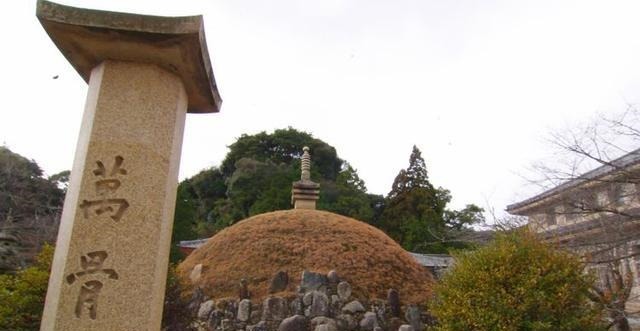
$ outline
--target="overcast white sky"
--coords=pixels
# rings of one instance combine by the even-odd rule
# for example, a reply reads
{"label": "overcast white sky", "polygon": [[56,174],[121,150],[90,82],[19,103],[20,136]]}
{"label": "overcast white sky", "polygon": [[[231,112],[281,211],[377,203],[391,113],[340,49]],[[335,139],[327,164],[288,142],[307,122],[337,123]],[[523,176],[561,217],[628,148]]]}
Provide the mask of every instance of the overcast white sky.
{"label": "overcast white sky", "polygon": [[[546,156],[548,144],[544,140],[545,134],[603,114],[622,111],[626,103],[640,102],[640,1],[532,1],[338,0],[304,1],[299,0],[119,1],[60,0],[65,5],[168,16],[203,14],[208,44],[215,75],[224,102],[220,114],[188,115],[179,178],[188,177],[207,167],[218,165],[227,152],[226,147],[242,134],[291,126],[311,133],[330,144],[357,169],[372,193],[387,194],[398,171],[406,166],[413,143],[423,151],[432,183],[452,190],[454,208],[473,203],[502,210],[507,205],[536,193],[519,177],[531,163]],[[0,113],[0,143],[37,162],[49,175],[71,167],[87,86],[58,51],[35,18],[35,1],[0,1],[3,47],[0,53],[2,106]]]}

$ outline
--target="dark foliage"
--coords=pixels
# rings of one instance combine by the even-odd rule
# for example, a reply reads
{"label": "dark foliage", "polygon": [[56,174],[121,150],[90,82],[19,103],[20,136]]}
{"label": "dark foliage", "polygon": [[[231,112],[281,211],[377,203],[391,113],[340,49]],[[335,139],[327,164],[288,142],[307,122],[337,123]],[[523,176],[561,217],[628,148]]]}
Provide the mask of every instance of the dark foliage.
{"label": "dark foliage", "polygon": [[[300,132],[290,127],[269,133],[263,132],[253,135],[243,135],[229,147],[229,151],[220,168],[211,168],[183,181],[180,185],[176,210],[176,226],[180,234],[174,233],[174,241],[207,237],[240,220],[260,213],[291,208],[291,183],[300,179],[300,160],[304,146],[310,147],[312,156],[312,179],[321,184],[321,198],[319,208],[370,222],[379,214],[381,197],[367,194],[364,182],[359,178],[356,170],[338,157],[335,148],[305,132]],[[187,227],[191,228],[192,238],[185,237]],[[190,214],[185,210],[190,207],[196,210]]]}
{"label": "dark foliage", "polygon": [[58,212],[61,208],[64,196],[64,192],[56,185],[57,181],[52,181],[43,177],[43,173],[37,163],[12,152],[7,147],[0,147],[0,224],[7,222],[17,223]]}
{"label": "dark foliage", "polygon": [[451,198],[449,191],[442,188],[435,188],[429,181],[425,162],[419,149],[414,145],[409,162],[409,167],[400,171],[393,183],[391,192],[387,195],[379,226],[406,249],[413,252],[434,253],[445,253],[452,248],[463,248],[467,246],[467,242],[456,239],[456,235],[468,225],[483,221],[482,209],[474,205],[469,205],[461,211],[446,210],[446,205],[450,202]]}

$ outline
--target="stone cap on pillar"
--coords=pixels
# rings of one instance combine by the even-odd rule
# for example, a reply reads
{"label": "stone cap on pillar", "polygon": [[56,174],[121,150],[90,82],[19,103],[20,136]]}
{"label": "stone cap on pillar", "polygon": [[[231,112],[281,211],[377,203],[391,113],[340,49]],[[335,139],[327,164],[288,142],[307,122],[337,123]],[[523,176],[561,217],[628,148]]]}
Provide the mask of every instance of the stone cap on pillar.
{"label": "stone cap on pillar", "polygon": [[197,113],[218,112],[222,101],[214,78],[206,43],[202,16],[174,17],[165,17],[141,15],[85,9],[61,5],[42,0],[38,0],[36,14],[45,30],[59,49],[84,80],[88,82],[92,69],[105,60],[126,61],[155,64],[181,77],[188,97],[188,112]]}

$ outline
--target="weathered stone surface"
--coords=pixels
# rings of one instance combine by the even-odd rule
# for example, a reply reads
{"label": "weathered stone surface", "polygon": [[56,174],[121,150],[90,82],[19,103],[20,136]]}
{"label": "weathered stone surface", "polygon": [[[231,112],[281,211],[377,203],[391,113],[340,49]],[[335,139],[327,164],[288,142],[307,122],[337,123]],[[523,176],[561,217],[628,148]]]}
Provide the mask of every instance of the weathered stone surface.
{"label": "weathered stone surface", "polygon": [[221,101],[214,81],[205,41],[201,17],[167,18],[90,10],[58,5],[47,1],[38,1],[36,14],[49,37],[90,86],[61,223],[42,322],[42,330],[160,330],[180,156],[186,111],[205,112],[218,111]]}
{"label": "weathered stone surface", "polygon": [[207,320],[209,316],[209,315],[213,309],[215,304],[213,300],[210,300],[203,302],[200,306],[197,313],[197,317],[202,320]]}
{"label": "weathered stone surface", "polygon": [[244,299],[239,302],[238,307],[236,318],[240,321],[245,322],[249,321],[251,312],[251,304],[250,300],[246,299]]}
{"label": "weathered stone surface", "polygon": [[421,330],[425,327],[424,326],[421,320],[420,313],[421,315],[419,308],[415,305],[409,305],[406,309],[405,316],[405,320],[416,330]]}
{"label": "weathered stone surface", "polygon": [[359,301],[355,300],[348,303],[342,308],[342,312],[352,314],[365,312],[365,308],[364,307]]}
{"label": "weathered stone surface", "polygon": [[225,318],[221,320],[220,327],[220,331],[231,331],[233,328],[233,324],[231,320],[227,318]]}
{"label": "weathered stone surface", "polygon": [[399,327],[398,331],[415,331],[414,327],[410,325],[404,324]]}
{"label": "weathered stone surface", "polygon": [[36,15],[52,40],[85,81],[89,81],[92,69],[99,65],[103,59],[107,59],[137,63],[149,63],[172,72],[182,78],[189,101],[187,106],[190,113],[218,112],[222,101],[217,89],[207,49],[202,20],[202,16],[176,17],[145,16],[141,15],[75,8],[44,1],[38,1]]}
{"label": "weathered stone surface", "polygon": [[386,325],[387,310],[386,306],[386,302],[383,300],[378,299],[374,299],[370,301],[370,311],[374,313],[375,313],[377,320],[379,325]]}
{"label": "weathered stone surface", "polygon": [[278,328],[278,331],[302,331],[307,330],[307,319],[303,316],[299,315],[295,315],[282,320]]}
{"label": "weathered stone surface", "polygon": [[275,293],[280,292],[286,290],[287,287],[289,282],[289,277],[287,273],[283,271],[279,271],[279,272],[275,274],[271,281],[270,287],[269,289],[269,293]]}
{"label": "weathered stone surface", "polygon": [[[177,181],[177,175],[185,116],[186,97],[183,85],[179,77],[154,65],[126,62],[105,61],[93,70],[80,135],[61,223],[42,322],[43,330],[136,329],[159,329],[161,320]],[[83,288],[97,297],[80,296]],[[99,265],[101,270],[95,274],[86,271]]]}
{"label": "weathered stone surface", "polygon": [[311,319],[311,326],[314,327],[315,327],[322,324],[331,324],[335,325],[336,323],[336,321],[332,318],[331,318],[324,316],[317,316]]}
{"label": "weathered stone surface", "polygon": [[213,310],[209,316],[207,323],[208,327],[213,330],[217,329],[221,324],[223,319],[225,319],[224,312],[220,310]]}
{"label": "weathered stone surface", "polygon": [[348,314],[341,314],[336,317],[336,322],[339,330],[349,331],[350,330],[354,330],[357,326],[358,325],[356,320],[352,315]]}
{"label": "weathered stone surface", "polygon": [[393,317],[389,320],[388,327],[388,331],[398,331],[399,327],[405,323],[401,318],[397,317]]}
{"label": "weathered stone surface", "polygon": [[323,324],[316,326],[314,329],[314,331],[337,331],[337,327],[335,325],[329,324]]}
{"label": "weathered stone surface", "polygon": [[342,303],[337,295],[336,296],[335,294],[331,296],[330,302],[330,306],[329,310],[330,312],[330,316],[334,316],[341,313]]}
{"label": "weathered stone surface", "polygon": [[331,318],[320,316],[312,319],[311,324],[311,329],[315,331],[337,331],[337,324],[335,320]]}
{"label": "weathered stone surface", "polygon": [[352,291],[351,285],[348,282],[344,281],[338,284],[337,289],[337,293],[340,298],[343,302],[345,302],[350,298]]}
{"label": "weathered stone surface", "polygon": [[[250,300],[220,299],[215,301],[215,308],[209,315],[209,322],[201,327],[199,331],[222,331],[223,320],[228,320],[227,325],[230,331],[269,331],[278,330],[283,320],[294,315],[305,317],[308,328],[301,331],[398,331],[401,325],[405,324],[416,330],[416,325],[424,328],[424,325],[434,325],[426,319],[429,315],[420,311],[420,306],[414,305],[407,306],[404,311],[407,321],[400,318],[390,316],[388,301],[389,297],[393,298],[393,293],[386,299],[371,299],[367,301],[367,309],[359,300],[353,300],[344,305],[337,294],[331,295],[331,301],[324,291],[310,291],[303,294],[301,293],[287,300],[281,297],[270,297],[261,304],[251,304]],[[262,314],[262,323],[257,322]],[[331,294],[334,288],[329,288]]]}
{"label": "weathered stone surface", "polygon": [[200,280],[202,272],[203,265],[201,264],[197,264],[192,270],[189,277],[193,285],[194,284],[195,284]]}
{"label": "weathered stone surface", "polygon": [[263,309],[262,320],[267,321],[274,321],[272,320],[278,321],[284,319],[287,315],[287,303],[285,299],[278,297],[270,297],[264,300]]}
{"label": "weathered stone surface", "polygon": [[394,289],[390,289],[387,294],[387,300],[389,307],[390,312],[392,317],[400,317],[401,315],[401,305],[398,291]]}
{"label": "weathered stone surface", "polygon": [[376,317],[376,314],[372,312],[366,312],[363,318],[360,322],[360,328],[363,330],[373,330],[378,324]]}
{"label": "weathered stone surface", "polygon": [[305,293],[302,299],[302,301],[305,306],[309,306],[312,304],[313,300],[313,295],[312,291],[310,292]]}
{"label": "weathered stone surface", "polygon": [[324,292],[314,291],[307,294],[311,294],[311,304],[305,312],[305,316],[306,315],[311,318],[318,316],[323,316],[327,315],[329,306],[329,301],[327,296]]}
{"label": "weathered stone surface", "polygon": [[267,331],[267,326],[265,322],[263,321],[261,321],[256,324],[252,325],[246,327],[247,331]]}
{"label": "weathered stone surface", "polygon": [[230,300],[232,301],[227,302],[225,309],[225,317],[232,320],[232,322],[234,321],[234,317],[235,317],[238,311],[239,307],[239,301],[235,300]]}
{"label": "weathered stone surface", "polygon": [[339,281],[339,277],[337,271],[333,270],[332,270],[327,273],[327,278],[329,282],[329,283],[334,285],[338,283]]}
{"label": "weathered stone surface", "polygon": [[327,276],[323,274],[308,271],[304,270],[302,274],[301,288],[305,291],[320,290],[324,290],[327,288],[328,282]]}
{"label": "weathered stone surface", "polygon": [[250,293],[247,280],[243,278],[243,279],[240,280],[239,287],[239,291],[238,295],[240,299],[249,299],[250,297]]}
{"label": "weathered stone surface", "polygon": [[251,308],[250,318],[249,322],[252,324],[258,324],[262,317],[262,306],[260,305],[253,305],[252,303],[252,310]]}
{"label": "weathered stone surface", "polygon": [[301,180],[293,183],[292,188],[292,196],[291,201],[294,206],[294,209],[316,209],[316,202],[319,198],[319,189],[320,185],[311,180],[311,163],[309,151],[309,147],[305,146],[303,149],[303,154],[301,158]]}
{"label": "weathered stone surface", "polygon": [[247,331],[267,331],[267,324],[263,321],[261,321],[256,324],[247,326]]}
{"label": "weathered stone surface", "polygon": [[303,315],[304,313],[304,307],[302,299],[299,297],[294,298],[296,299],[291,300],[290,305],[289,303],[291,313],[294,315]]}
{"label": "weathered stone surface", "polygon": [[187,306],[188,311],[196,312],[199,308],[201,303],[207,300],[207,299],[204,294],[204,293],[200,287],[196,287],[193,292]]}

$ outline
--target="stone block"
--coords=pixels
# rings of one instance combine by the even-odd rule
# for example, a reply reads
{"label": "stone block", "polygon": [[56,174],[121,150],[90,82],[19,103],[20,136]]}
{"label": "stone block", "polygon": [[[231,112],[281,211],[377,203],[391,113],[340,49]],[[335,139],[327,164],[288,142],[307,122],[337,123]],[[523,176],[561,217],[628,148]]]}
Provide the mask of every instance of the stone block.
{"label": "stone block", "polygon": [[305,270],[304,270],[302,274],[301,287],[305,292],[309,291],[318,290],[326,290],[328,284],[328,280],[326,275]]}

